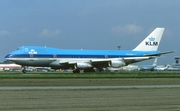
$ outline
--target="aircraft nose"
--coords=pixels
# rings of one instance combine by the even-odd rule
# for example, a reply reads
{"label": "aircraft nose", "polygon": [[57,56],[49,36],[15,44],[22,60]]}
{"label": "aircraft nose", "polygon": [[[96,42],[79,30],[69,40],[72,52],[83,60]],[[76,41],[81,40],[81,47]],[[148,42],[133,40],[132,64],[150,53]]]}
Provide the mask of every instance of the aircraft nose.
{"label": "aircraft nose", "polygon": [[11,54],[7,54],[5,57],[6,60],[10,60],[10,59],[12,55]]}

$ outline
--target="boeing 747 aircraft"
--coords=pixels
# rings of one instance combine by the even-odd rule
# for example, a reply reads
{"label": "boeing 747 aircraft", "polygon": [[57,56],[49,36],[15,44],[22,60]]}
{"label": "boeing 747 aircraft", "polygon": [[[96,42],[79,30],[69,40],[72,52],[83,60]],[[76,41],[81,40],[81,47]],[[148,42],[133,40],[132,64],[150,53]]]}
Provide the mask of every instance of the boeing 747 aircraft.
{"label": "boeing 747 aircraft", "polygon": [[172,53],[172,51],[167,52],[163,52],[157,51],[164,29],[165,28],[156,28],[153,32],[144,39],[137,47],[132,50],[67,50],[54,48],[37,46],[22,46],[20,47],[16,50],[6,55],[5,58],[6,60],[11,61],[17,64],[22,65],[22,69],[23,73],[26,73],[26,67],[29,66],[46,67],[50,67],[53,69],[73,69],[73,73],[80,73],[80,70],[84,70],[84,72],[93,72],[95,67],[96,68],[101,69],[101,68],[110,67],[119,68],[117,67],[125,66],[129,64],[146,60],[156,58],[156,57],[161,55],[162,54]]}

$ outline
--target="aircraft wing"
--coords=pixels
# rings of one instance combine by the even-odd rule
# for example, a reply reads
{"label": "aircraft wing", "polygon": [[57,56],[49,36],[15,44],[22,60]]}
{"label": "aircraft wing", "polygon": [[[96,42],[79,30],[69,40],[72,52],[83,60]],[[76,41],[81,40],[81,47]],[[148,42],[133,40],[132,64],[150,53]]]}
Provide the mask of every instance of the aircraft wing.
{"label": "aircraft wing", "polygon": [[[84,61],[59,61],[58,65],[59,63],[61,66],[72,67],[72,68],[75,67],[83,67],[81,66],[85,67],[88,66],[88,67],[90,66],[98,68],[99,67],[119,67],[123,66],[137,62],[143,61],[144,60],[153,59],[157,57],[159,55],[155,54],[150,54],[152,55],[147,55],[143,57],[133,57],[117,58],[109,58],[103,59],[105,58],[99,59],[95,59]],[[168,52],[163,52],[166,53],[170,53]]]}
{"label": "aircraft wing", "polygon": [[78,61],[68,61],[70,62],[65,61],[61,61],[59,62],[61,65],[70,66],[76,65],[80,63],[80,64],[83,63],[83,65],[87,65],[90,64],[94,67],[109,67],[115,65],[114,67],[119,67],[127,65],[133,63],[145,60],[156,58],[158,56],[149,56],[151,57],[146,56],[144,57],[136,57],[120,58],[115,58],[99,59],[93,59],[89,61],[80,61],[82,62]]}
{"label": "aircraft wing", "polygon": [[91,60],[91,64],[95,67],[99,67],[97,66],[102,67],[108,67],[112,65],[114,61],[115,64],[119,64],[119,68],[120,66],[121,68],[120,63],[123,67],[123,65],[127,65],[132,63],[139,62],[145,60],[156,58],[158,56],[146,56],[144,57],[131,57],[114,59],[110,58],[112,59],[108,58],[110,59],[103,59]]}
{"label": "aircraft wing", "polygon": [[133,57],[123,58],[123,59],[126,64],[127,65],[132,63],[139,62],[145,60],[156,58],[158,56],[146,56],[144,57]]}

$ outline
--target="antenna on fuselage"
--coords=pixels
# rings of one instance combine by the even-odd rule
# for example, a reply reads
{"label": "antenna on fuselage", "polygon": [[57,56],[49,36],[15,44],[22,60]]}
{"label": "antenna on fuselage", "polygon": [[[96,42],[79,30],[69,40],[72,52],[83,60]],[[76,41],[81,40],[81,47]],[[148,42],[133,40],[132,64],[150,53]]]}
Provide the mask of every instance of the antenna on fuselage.
{"label": "antenna on fuselage", "polygon": [[120,50],[121,46],[117,46],[118,50]]}

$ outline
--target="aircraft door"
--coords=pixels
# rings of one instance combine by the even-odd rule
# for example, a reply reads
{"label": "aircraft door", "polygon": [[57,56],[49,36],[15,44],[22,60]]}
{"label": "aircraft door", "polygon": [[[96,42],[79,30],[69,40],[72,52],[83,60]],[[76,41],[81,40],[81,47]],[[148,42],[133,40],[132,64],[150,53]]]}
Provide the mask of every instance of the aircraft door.
{"label": "aircraft door", "polygon": [[53,60],[56,60],[57,59],[57,55],[55,54],[53,54]]}
{"label": "aircraft door", "polygon": [[29,54],[30,58],[30,60],[33,60],[34,55],[33,54]]}

